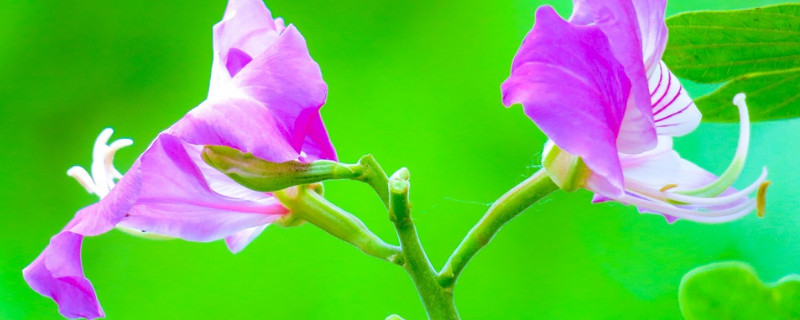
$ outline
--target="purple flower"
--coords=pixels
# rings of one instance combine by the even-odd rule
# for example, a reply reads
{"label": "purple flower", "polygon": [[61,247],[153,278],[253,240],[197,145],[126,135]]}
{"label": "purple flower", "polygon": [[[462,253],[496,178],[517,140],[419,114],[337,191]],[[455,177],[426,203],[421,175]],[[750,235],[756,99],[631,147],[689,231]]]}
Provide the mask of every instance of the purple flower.
{"label": "purple flower", "polygon": [[747,196],[760,187],[766,178],[766,170],[753,184],[738,192],[730,188],[741,173],[749,144],[749,120],[743,94],[733,100],[740,110],[741,122],[739,145],[733,162],[719,178],[680,157],[672,148],[672,137],[684,135],[694,130],[700,122],[701,114],[678,80],[661,60],[666,43],[667,31],[664,21],[666,0],[621,0],[605,1],[575,0],[572,16],[564,22],[550,6],[538,8],[535,23],[513,60],[511,76],[502,84],[503,101],[506,106],[521,102],[525,112],[551,140],[546,147],[543,163],[555,182],[565,189],[584,187],[597,193],[594,201],[612,200],[635,205],[642,211],[664,214],[670,222],[677,217],[706,222],[719,222],[732,220],[751,212],[758,204]]}
{"label": "purple flower", "polygon": [[223,20],[214,27],[214,60],[208,98],[176,123],[159,135],[123,177],[113,166],[113,153],[133,142],[125,139],[108,144],[112,131],[106,128],[95,142],[91,175],[82,168],[74,167],[67,171],[88,190],[102,198],[99,202],[80,210],[60,232],[51,238],[50,243],[36,260],[23,270],[24,278],[34,290],[55,300],[62,315],[69,318],[85,317],[91,319],[105,316],[93,288],[83,273],[80,260],[81,243],[84,236],[98,235],[117,227],[127,232],[205,242],[224,239],[232,252],[240,251],[269,224],[288,212],[272,194],[252,191],[239,185],[204,162],[200,154],[204,145],[222,145],[235,148],[274,162],[294,160],[336,159],[335,153],[319,114],[328,92],[318,66],[310,57],[304,39],[293,25],[285,26],[280,19],[273,19],[261,0],[230,0]]}

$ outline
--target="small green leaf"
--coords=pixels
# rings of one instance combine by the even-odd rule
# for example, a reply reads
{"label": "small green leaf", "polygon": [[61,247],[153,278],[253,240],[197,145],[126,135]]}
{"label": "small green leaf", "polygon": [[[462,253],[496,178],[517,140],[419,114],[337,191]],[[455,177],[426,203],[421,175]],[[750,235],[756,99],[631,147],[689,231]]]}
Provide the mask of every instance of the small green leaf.
{"label": "small green leaf", "polygon": [[800,276],[792,275],[785,277],[773,285],[765,285],[756,275],[752,267],[742,262],[722,262],[699,267],[691,271],[683,277],[680,287],[679,300],[681,311],[684,317],[689,320],[734,319],[800,319]]}
{"label": "small green leaf", "polygon": [[785,71],[750,74],[736,78],[715,91],[695,100],[703,115],[703,121],[714,122],[739,122],[738,110],[732,103],[732,97],[741,91],[747,95],[747,103],[750,115],[752,121],[760,121],[786,119],[800,117],[800,68]]}
{"label": "small green leaf", "polygon": [[800,67],[800,4],[786,4],[745,10],[725,11],[703,11],[683,13],[666,19],[669,35],[664,61],[677,76],[697,82],[706,83],[714,83],[728,80],[751,73],[779,71]]}

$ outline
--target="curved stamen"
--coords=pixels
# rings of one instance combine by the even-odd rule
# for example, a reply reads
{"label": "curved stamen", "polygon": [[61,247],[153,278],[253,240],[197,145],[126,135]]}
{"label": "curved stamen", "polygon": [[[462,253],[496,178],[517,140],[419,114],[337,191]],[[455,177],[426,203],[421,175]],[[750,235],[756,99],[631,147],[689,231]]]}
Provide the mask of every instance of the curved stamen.
{"label": "curved stamen", "polygon": [[132,145],[133,141],[130,139],[120,139],[113,142],[109,145],[108,141],[113,133],[113,129],[106,127],[98,136],[94,144],[92,154],[91,175],[83,168],[79,166],[74,166],[67,170],[67,174],[75,179],[91,194],[95,194],[101,199],[106,196],[115,184],[115,179],[119,179],[123,176],[113,165],[114,154],[120,149]]}
{"label": "curved stamen", "polygon": [[663,201],[674,201],[684,203],[690,205],[711,206],[728,204],[747,197],[752,193],[759,189],[760,185],[767,179],[767,169],[763,168],[760,176],[752,184],[737,192],[729,195],[718,197],[700,197],[681,194],[681,191],[671,192],[667,192],[667,190],[658,190],[654,188],[648,187],[639,181],[632,179],[626,179],[625,183],[633,192],[646,195],[653,198]]}
{"label": "curved stamen", "polygon": [[105,128],[98,136],[94,145],[92,154],[91,175],[96,186],[95,193],[102,199],[108,192],[111,188],[108,183],[107,172],[104,160],[108,148],[107,143],[110,137],[113,133],[113,129],[109,128]]}
{"label": "curved stamen", "polygon": [[756,206],[756,201],[747,201],[729,208],[702,211],[694,209],[681,208],[668,203],[644,196],[641,198],[627,195],[622,197],[612,199],[616,201],[625,203],[636,206],[643,209],[694,221],[708,223],[721,223],[735,220],[746,215],[754,210]]}
{"label": "curved stamen", "polygon": [[79,166],[73,166],[67,170],[67,175],[76,179],[78,183],[85,188],[88,193],[92,194],[96,193],[95,191],[96,187],[92,178],[87,171],[83,168]]}
{"label": "curved stamen", "polygon": [[743,170],[749,147],[750,133],[750,124],[748,110],[745,100],[746,97],[744,93],[738,93],[733,99],[733,103],[739,108],[740,124],[740,134],[736,152],[732,161],[722,175],[721,175],[713,182],[703,187],[691,190],[681,191],[677,191],[676,193],[693,196],[706,197],[714,197],[722,193],[726,190],[736,181]]}
{"label": "curved stamen", "polygon": [[106,153],[104,159],[104,163],[109,190],[115,185],[114,179],[121,179],[122,175],[114,166],[113,162],[115,153],[120,149],[129,146],[133,144],[133,141],[130,139],[119,139],[110,144],[106,149]]}
{"label": "curved stamen", "polygon": [[[121,179],[122,175],[114,166],[113,162],[115,153],[119,150],[133,144],[132,139],[120,139],[108,144],[109,139],[113,133],[113,129],[107,127],[98,135],[93,148],[92,156],[91,175],[83,168],[79,166],[73,166],[67,172],[68,175],[74,178],[90,193],[95,194],[101,199],[105,197],[115,185],[115,180]],[[172,239],[173,237],[163,235],[144,231],[139,229],[117,225],[116,228],[126,233],[139,237],[151,239]]]}

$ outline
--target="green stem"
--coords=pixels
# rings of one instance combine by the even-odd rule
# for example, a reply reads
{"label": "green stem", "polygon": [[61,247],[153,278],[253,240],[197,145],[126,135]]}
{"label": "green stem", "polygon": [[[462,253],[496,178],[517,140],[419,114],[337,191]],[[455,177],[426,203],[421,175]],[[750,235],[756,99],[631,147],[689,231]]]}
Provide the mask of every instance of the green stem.
{"label": "green stem", "polygon": [[440,273],[439,282],[443,287],[452,289],[461,271],[475,254],[488,244],[501,227],[538,201],[558,188],[542,169],[500,197],[488,210],[483,217],[469,232],[450,257]]}
{"label": "green stem", "polygon": [[409,192],[409,172],[404,168],[393,174],[389,181],[389,212],[390,218],[394,224],[400,241],[405,262],[403,266],[411,277],[428,314],[429,319],[436,320],[455,320],[459,319],[458,313],[455,306],[452,291],[444,288],[438,283],[438,275],[426,255],[418,237],[410,212],[408,192]]}
{"label": "green stem", "polygon": [[389,192],[387,187],[388,183],[388,178],[385,172],[371,154],[360,157],[358,164],[362,167],[361,175],[355,180],[357,180],[367,183],[376,192],[388,209],[389,201]]}
{"label": "green stem", "polygon": [[366,227],[358,218],[334,205],[315,192],[301,186],[301,187],[285,189],[274,193],[284,206],[290,209],[293,215],[318,227],[332,235],[353,245],[366,254],[397,264],[402,265],[402,257],[400,248],[386,243]]}

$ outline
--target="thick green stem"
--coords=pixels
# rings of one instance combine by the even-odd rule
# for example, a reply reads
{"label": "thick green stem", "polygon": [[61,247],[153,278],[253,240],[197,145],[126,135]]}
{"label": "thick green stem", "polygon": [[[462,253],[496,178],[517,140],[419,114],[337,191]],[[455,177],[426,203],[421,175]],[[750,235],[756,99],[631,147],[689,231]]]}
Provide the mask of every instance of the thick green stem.
{"label": "thick green stem", "polygon": [[402,266],[402,257],[400,248],[386,243],[366,227],[358,218],[334,205],[315,192],[301,186],[296,188],[291,188],[275,192],[275,196],[280,200],[282,204],[291,210],[291,214],[320,228],[332,235],[353,245],[367,254]]}
{"label": "thick green stem", "polygon": [[488,210],[483,217],[469,232],[450,257],[440,273],[439,282],[443,287],[452,289],[461,271],[475,254],[488,244],[501,227],[535,203],[558,188],[542,169],[509,191],[497,200]]}
{"label": "thick green stem", "polygon": [[388,187],[387,189],[388,182],[388,178],[385,172],[371,154],[360,157],[358,164],[362,166],[361,175],[355,180],[358,180],[367,183],[379,196],[387,208],[389,204]]}
{"label": "thick green stem", "polygon": [[438,283],[438,275],[426,255],[418,237],[414,224],[410,216],[408,170],[404,168],[394,174],[389,181],[389,215],[395,226],[401,245],[404,262],[403,266],[412,278],[430,319],[435,320],[455,320],[459,319],[451,290],[444,288]]}

